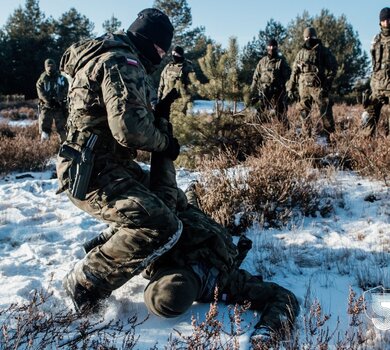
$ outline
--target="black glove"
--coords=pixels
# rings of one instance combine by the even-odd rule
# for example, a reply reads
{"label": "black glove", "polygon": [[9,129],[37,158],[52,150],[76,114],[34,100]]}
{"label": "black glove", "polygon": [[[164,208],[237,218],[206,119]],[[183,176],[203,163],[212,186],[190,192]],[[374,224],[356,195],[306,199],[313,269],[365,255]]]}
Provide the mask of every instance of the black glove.
{"label": "black glove", "polygon": [[180,153],[180,145],[177,139],[170,134],[168,134],[168,137],[169,141],[168,146],[162,153],[172,160],[176,160]]}
{"label": "black glove", "polygon": [[168,94],[155,105],[154,114],[156,118],[163,118],[169,121],[170,112],[170,108],[172,104],[180,95],[176,89],[177,88],[173,88]]}
{"label": "black glove", "polygon": [[260,100],[260,99],[257,95],[256,97],[252,97],[250,100],[250,104],[253,106],[257,104]]}
{"label": "black glove", "polygon": [[287,93],[288,100],[291,102],[294,102],[296,98],[295,99],[295,95],[293,91],[292,90],[288,90]]}

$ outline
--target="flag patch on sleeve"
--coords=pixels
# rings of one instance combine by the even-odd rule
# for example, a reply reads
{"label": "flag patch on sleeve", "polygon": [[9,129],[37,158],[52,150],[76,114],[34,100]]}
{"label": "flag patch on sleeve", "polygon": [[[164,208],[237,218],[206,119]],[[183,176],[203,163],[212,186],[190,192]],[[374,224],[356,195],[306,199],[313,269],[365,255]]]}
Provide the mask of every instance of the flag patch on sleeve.
{"label": "flag patch on sleeve", "polygon": [[127,58],[126,56],[126,61],[128,65],[137,66],[138,66],[138,61],[134,59],[130,58]]}

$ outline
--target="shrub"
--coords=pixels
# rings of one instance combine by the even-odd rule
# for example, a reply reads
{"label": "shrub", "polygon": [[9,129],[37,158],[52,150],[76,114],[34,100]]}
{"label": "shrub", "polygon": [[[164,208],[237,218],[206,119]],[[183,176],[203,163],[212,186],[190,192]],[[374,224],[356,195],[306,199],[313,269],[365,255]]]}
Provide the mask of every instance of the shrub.
{"label": "shrub", "polygon": [[314,213],[318,206],[318,198],[319,194],[316,183],[317,173],[312,171],[311,163],[304,159],[298,157],[291,150],[276,142],[270,140],[265,143],[263,147],[257,149],[258,153],[249,157],[243,162],[239,164],[231,153],[222,153],[217,157],[209,161],[204,161],[200,183],[196,186],[202,208],[217,221],[226,227],[233,227],[236,213],[245,213],[243,220],[247,221],[243,228],[251,224],[254,219],[267,226],[279,226],[285,224],[290,218],[294,210],[299,210],[306,214]]}
{"label": "shrub", "polygon": [[57,138],[53,137],[45,143],[41,143],[40,140],[38,130],[38,126],[34,125],[25,127],[11,127],[4,124],[0,124],[0,173],[5,174],[14,171],[36,171],[45,169],[49,160],[58,152],[59,142]]}

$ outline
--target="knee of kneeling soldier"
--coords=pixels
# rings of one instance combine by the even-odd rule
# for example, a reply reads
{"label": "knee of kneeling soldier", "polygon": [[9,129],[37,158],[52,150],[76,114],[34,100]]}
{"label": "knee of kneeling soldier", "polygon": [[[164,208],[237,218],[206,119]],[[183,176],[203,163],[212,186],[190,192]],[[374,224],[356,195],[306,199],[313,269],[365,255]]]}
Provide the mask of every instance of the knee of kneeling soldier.
{"label": "knee of kneeling soldier", "polygon": [[144,297],[145,303],[149,311],[154,314],[161,317],[168,318],[176,317],[186,312],[198,297],[200,290],[200,282],[198,278],[191,270],[183,269],[164,269],[163,271],[159,271],[152,277],[151,281],[147,286],[144,292]]}

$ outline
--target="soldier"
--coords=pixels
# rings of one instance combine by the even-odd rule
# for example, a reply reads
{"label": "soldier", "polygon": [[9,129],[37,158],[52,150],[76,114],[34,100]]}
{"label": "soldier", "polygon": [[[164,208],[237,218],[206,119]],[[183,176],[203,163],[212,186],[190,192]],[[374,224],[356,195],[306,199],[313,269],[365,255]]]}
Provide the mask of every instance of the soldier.
{"label": "soldier", "polygon": [[185,115],[187,111],[188,105],[191,101],[191,92],[188,90],[191,83],[190,76],[195,74],[193,69],[192,62],[185,58],[183,47],[177,46],[176,45],[172,51],[172,61],[165,66],[161,74],[158,90],[157,98],[160,100],[164,98],[173,88],[176,88],[181,97],[177,103],[180,103],[179,109]]}
{"label": "soldier", "polygon": [[59,135],[61,143],[65,140],[66,133],[65,128],[68,113],[67,110],[67,103],[68,83],[67,78],[60,74],[53,59],[46,59],[44,63],[45,71],[41,75],[36,84],[37,92],[39,100],[39,130],[41,137],[41,141],[45,141],[50,137],[53,120],[54,120],[57,132]]}
{"label": "soldier", "polygon": [[328,142],[330,139],[330,134],[335,131],[335,126],[332,109],[333,102],[331,100],[329,95],[333,80],[337,71],[337,63],[335,57],[327,47],[323,46],[321,40],[317,38],[315,28],[309,27],[304,30],[303,36],[305,41],[303,46],[297,55],[294,62],[290,79],[287,85],[287,91],[290,99],[294,98],[294,89],[298,86],[299,98],[298,106],[302,122],[302,132],[311,138],[312,126],[310,115],[313,102],[318,105],[323,126],[323,131]]}
{"label": "soldier", "polygon": [[[363,105],[365,109],[363,116],[362,125],[363,131],[366,136],[374,136],[377,131],[377,127],[380,117],[382,107],[386,104],[389,104],[390,90],[390,7],[385,7],[380,11],[379,15],[380,33],[375,36],[371,48],[372,65],[373,69],[370,83],[371,91],[371,95],[368,90],[365,94],[365,98],[363,98]],[[390,116],[388,116],[385,133],[387,137],[389,134],[389,130]]]}
{"label": "soldier", "polygon": [[[113,291],[144,270],[150,281],[145,291],[145,302],[151,312],[163,317],[174,317],[186,311],[195,300],[212,301],[215,285],[221,286],[221,297],[230,303],[251,301],[254,308],[264,311],[254,334],[263,337],[282,329],[283,322],[291,326],[298,311],[298,303],[292,293],[274,283],[266,282],[238,268],[236,260],[237,251],[225,229],[212,220],[197,208],[188,204],[184,193],[177,188],[172,164],[178,155],[180,146],[172,134],[171,125],[160,119],[170,112],[164,98],[157,104],[154,114],[150,104],[149,84],[147,77],[160,62],[171,43],[173,28],[167,16],[155,8],[142,10],[125,34],[111,34],[72,45],[65,53],[60,66],[72,79],[69,95],[70,109],[67,138],[62,148],[71,148],[75,154],[82,152],[86,156],[93,151],[90,163],[92,171],[89,181],[81,179],[86,172],[79,171],[83,157],[62,157],[60,152],[57,167],[60,188],[58,192],[65,191],[72,202],[81,209],[110,224],[109,229],[88,245],[87,255],[75,265],[63,280],[64,287],[79,312],[93,312]],[[152,170],[149,175],[133,160],[137,149],[152,151]],[[87,183],[85,199],[73,196],[75,186]],[[166,193],[158,192],[163,186]]]}
{"label": "soldier", "polygon": [[291,73],[291,70],[283,55],[278,50],[278,45],[276,39],[270,39],[267,44],[267,55],[260,59],[255,70],[250,90],[251,92],[251,104],[256,106],[261,119],[266,119],[265,112],[268,111],[273,111],[281,122],[288,127],[287,112],[286,90],[285,85],[289,78]]}

